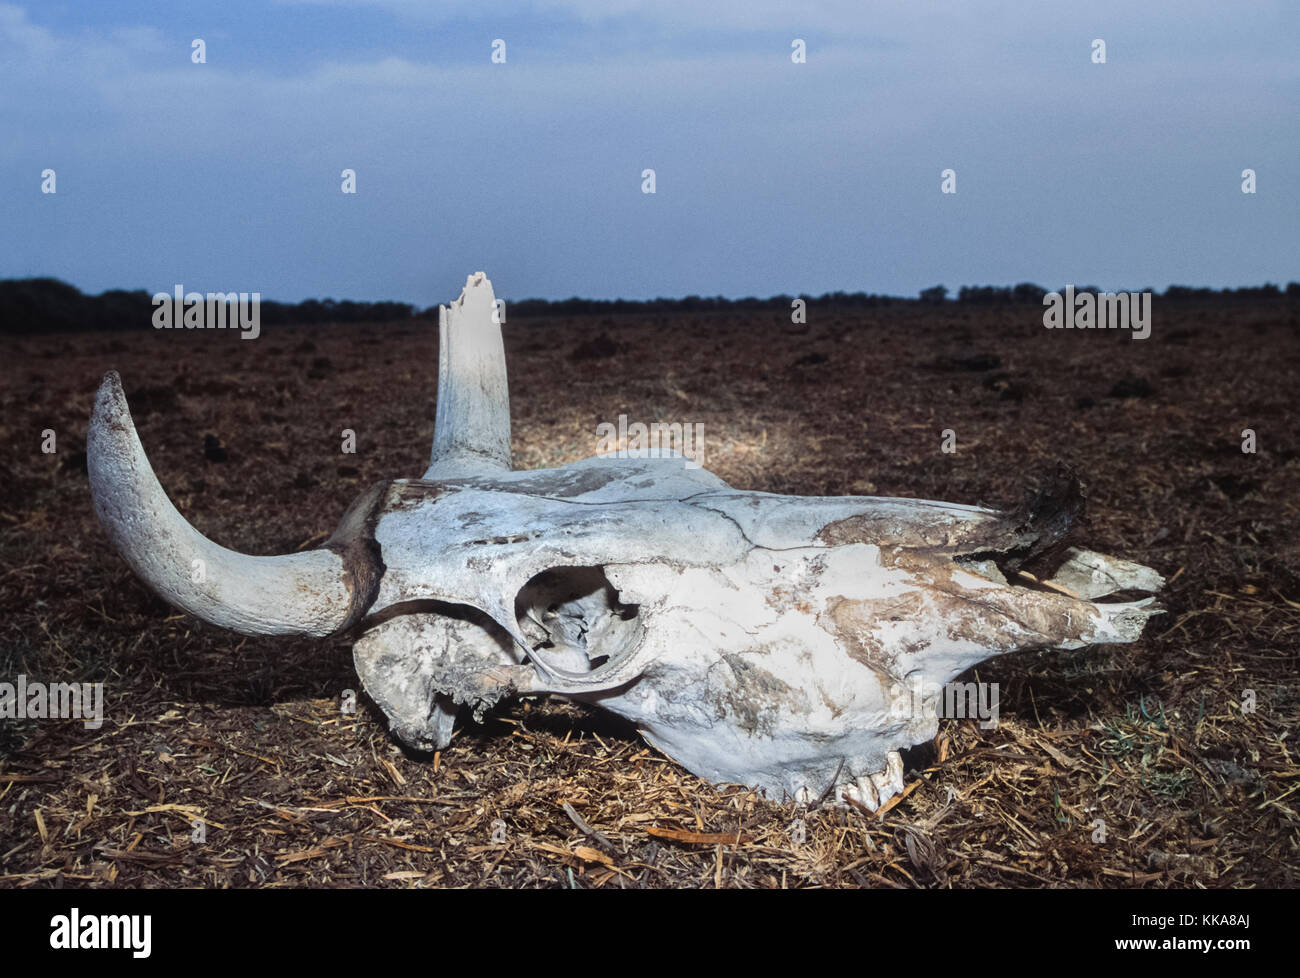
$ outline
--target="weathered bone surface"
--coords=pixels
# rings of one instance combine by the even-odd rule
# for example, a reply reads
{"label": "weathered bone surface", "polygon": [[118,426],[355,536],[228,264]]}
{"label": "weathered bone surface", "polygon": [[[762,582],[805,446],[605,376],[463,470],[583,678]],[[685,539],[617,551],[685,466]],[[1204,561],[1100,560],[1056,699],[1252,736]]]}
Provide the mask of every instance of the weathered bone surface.
{"label": "weathered bone surface", "polygon": [[[460,707],[479,715],[505,697],[551,693],[598,705],[633,721],[651,743],[704,779],[755,786],[773,799],[850,798],[873,809],[904,788],[900,752],[937,732],[936,701],[944,684],[984,659],[1016,650],[1134,641],[1157,608],[1152,599],[1097,601],[1112,595],[1155,592],[1164,583],[1155,570],[1072,547],[1046,581],[1018,569],[1023,561],[1051,556],[1081,502],[1072,483],[1007,512],[931,501],[866,497],[792,497],[736,490],[681,458],[594,457],[557,469],[511,472],[505,363],[491,285],[479,272],[441,317],[438,410],[431,463],[423,478],[381,482],[356,501],[322,549],[281,557],[248,557],[220,548],[197,533],[169,503],[139,445],[116,373],[99,390],[88,443],[91,483],[98,515],[132,568],[163,597],[205,620],[249,634],[358,632],[353,654],[361,681],[403,742],[426,751],[447,745]],[[190,568],[203,560],[207,577],[197,584]]]}

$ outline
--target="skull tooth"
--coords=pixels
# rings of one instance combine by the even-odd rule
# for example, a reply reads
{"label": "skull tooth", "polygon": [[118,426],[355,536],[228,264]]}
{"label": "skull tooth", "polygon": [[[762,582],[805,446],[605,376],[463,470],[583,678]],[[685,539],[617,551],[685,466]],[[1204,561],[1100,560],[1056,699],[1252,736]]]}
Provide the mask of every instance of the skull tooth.
{"label": "skull tooth", "polygon": [[879,798],[882,803],[892,797],[901,793],[904,789],[903,776],[903,766],[901,755],[896,751],[890,751],[887,756],[887,761],[885,769],[869,777],[877,790]]}
{"label": "skull tooth", "polygon": [[904,767],[900,752],[896,751],[890,751],[887,756],[887,772],[890,778],[890,783],[895,793],[901,793],[904,789]]}
{"label": "skull tooth", "polygon": [[875,786],[869,777],[860,777],[840,787],[838,800],[842,804],[845,798],[857,803],[874,812],[879,808],[880,800]]}

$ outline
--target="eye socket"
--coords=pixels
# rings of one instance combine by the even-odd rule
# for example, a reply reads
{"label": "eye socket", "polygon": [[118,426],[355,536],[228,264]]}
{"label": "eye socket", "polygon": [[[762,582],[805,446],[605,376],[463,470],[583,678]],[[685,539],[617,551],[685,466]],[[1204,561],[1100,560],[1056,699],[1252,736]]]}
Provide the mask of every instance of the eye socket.
{"label": "eye socket", "polygon": [[531,640],[538,664],[549,673],[554,667],[572,676],[593,674],[614,666],[640,645],[644,630],[638,606],[621,602],[617,591],[600,566],[563,566],[546,570],[533,577],[517,594],[515,609],[521,632]]}

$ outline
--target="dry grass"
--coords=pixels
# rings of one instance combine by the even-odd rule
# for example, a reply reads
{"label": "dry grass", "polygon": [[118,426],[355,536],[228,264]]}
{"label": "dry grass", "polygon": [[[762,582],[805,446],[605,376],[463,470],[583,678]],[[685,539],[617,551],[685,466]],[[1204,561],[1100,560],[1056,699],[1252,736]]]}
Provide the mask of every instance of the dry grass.
{"label": "dry grass", "polygon": [[[364,697],[355,715],[339,714],[339,693],[357,685],[346,645],[246,638],[199,625],[148,595],[108,546],[90,510],[83,441],[94,388],[106,368],[120,369],[150,458],[177,505],[209,537],[254,554],[318,544],[354,496],[376,479],[420,474],[432,434],[437,330],[407,326],[268,330],[254,343],[224,333],[32,338],[8,342],[0,419],[0,680],[105,681],[107,722],[95,732],[74,721],[0,721],[0,886],[1078,887],[1295,886],[1298,876],[1300,768],[1287,740],[1299,713],[1295,684],[1300,628],[1298,447],[1292,403],[1300,351],[1295,304],[1160,307],[1152,338],[1043,331],[1034,309],[895,308],[818,315],[808,328],[745,314],[510,324],[507,328],[518,466],[557,465],[592,453],[600,420],[704,421],[707,466],[737,487],[806,494],[879,493],[1000,504],[1016,501],[1032,470],[1070,461],[1088,481],[1091,546],[1155,566],[1170,578],[1160,617],[1139,644],[1007,657],[979,667],[978,679],[1000,683],[1002,720],[994,730],[954,721],[909,755],[908,794],[883,814],[766,803],[740,788],[713,789],[655,752],[619,722],[561,702],[518,702],[480,727],[465,721],[448,750],[431,758],[402,753]],[[1117,381],[1147,380],[1147,396],[1110,397]],[[342,428],[357,431],[358,454],[339,455]],[[956,430],[958,454],[939,452],[941,429]],[[227,450],[224,463],[204,457],[209,433]],[[1239,451],[1244,427],[1257,430],[1258,454]],[[39,453],[44,428],[58,433],[57,455]],[[190,841],[194,818],[208,823],[206,843]],[[1254,690],[1256,711],[1242,711],[1244,690]]]}

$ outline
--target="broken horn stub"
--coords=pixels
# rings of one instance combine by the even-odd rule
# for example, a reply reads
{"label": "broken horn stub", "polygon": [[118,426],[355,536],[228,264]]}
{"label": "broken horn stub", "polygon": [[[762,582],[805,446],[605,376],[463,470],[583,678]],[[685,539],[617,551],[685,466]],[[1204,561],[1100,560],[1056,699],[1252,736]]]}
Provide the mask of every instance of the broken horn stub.
{"label": "broken horn stub", "polygon": [[444,479],[507,472],[512,468],[509,395],[505,356],[495,295],[490,281],[482,271],[469,275],[460,296],[448,306],[439,306],[439,371],[434,439],[426,479]]}
{"label": "broken horn stub", "polygon": [[327,636],[347,626],[356,617],[354,593],[359,591],[342,555],[328,549],[276,556],[250,556],[218,546],[191,526],[171,503],[155,475],[137,435],[117,372],[109,371],[98,390],[87,440],[88,473],[95,510],[112,543],[138,576],[160,597],[209,623],[250,635],[300,634]]}

